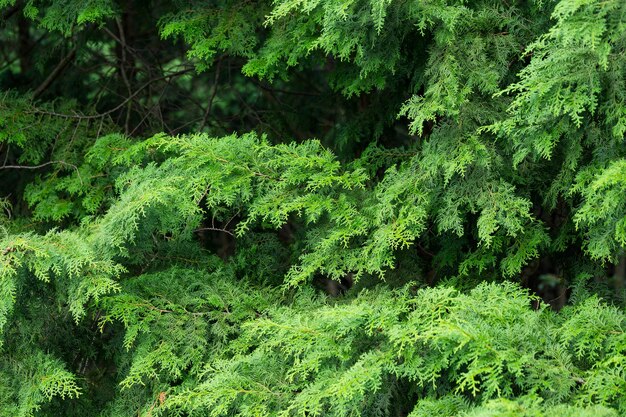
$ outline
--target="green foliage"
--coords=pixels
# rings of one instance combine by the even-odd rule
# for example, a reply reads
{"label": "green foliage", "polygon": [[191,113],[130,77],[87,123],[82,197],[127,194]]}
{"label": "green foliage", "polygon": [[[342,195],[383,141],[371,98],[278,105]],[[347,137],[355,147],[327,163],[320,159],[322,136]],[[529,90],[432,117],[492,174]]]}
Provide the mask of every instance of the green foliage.
{"label": "green foliage", "polygon": [[103,118],[99,120],[83,120],[77,112],[74,117],[55,117],[55,114],[64,114],[71,111],[77,104],[70,102],[64,102],[59,105],[48,104],[34,107],[30,99],[5,93],[0,102],[0,144],[7,144],[7,157],[10,151],[17,156],[16,166],[42,165],[51,167],[52,171],[46,174],[32,177],[26,186],[24,198],[32,208],[34,219],[58,221],[68,217],[80,218],[85,215],[96,213],[111,195],[108,191],[116,172],[109,172],[108,164],[113,154],[113,149],[123,149],[129,142],[122,136],[117,134],[99,137],[101,133],[110,128],[110,123]]}
{"label": "green foliage", "polygon": [[[466,295],[451,288],[425,289],[414,293],[410,286],[393,292],[381,289],[361,293],[355,301],[332,306],[306,296],[290,306],[270,309],[268,316],[246,323],[243,333],[234,343],[235,351],[229,360],[219,358],[208,364],[201,383],[193,388],[174,390],[165,404],[165,409],[179,410],[190,415],[388,415],[399,405],[391,398],[409,386],[418,400],[412,415],[446,416],[451,415],[547,415],[558,410],[566,415],[618,415],[609,409],[592,404],[601,404],[624,411],[618,399],[625,381],[621,368],[616,369],[613,360],[623,354],[623,313],[592,300],[563,313],[564,319],[543,307],[532,311],[527,292],[513,285],[482,284]],[[521,391],[528,394],[516,401],[504,400]],[[556,405],[570,401],[578,406]]]}
{"label": "green foliage", "polygon": [[626,191],[626,159],[619,159],[614,161],[605,169],[591,167],[580,172],[576,178],[577,182],[573,190],[581,194],[583,198],[583,203],[576,212],[574,219],[577,227],[584,227],[587,240],[586,244],[589,252],[593,257],[605,260],[613,260],[626,244],[626,207],[623,196]]}
{"label": "green foliage", "polygon": [[36,21],[43,28],[50,31],[59,31],[65,36],[70,36],[77,25],[81,26],[92,23],[99,22],[105,19],[115,16],[117,7],[112,0],[91,0],[78,2],[72,1],[59,1],[51,2],[36,0],[28,0],[24,6],[24,15],[29,18]]}
{"label": "green foliage", "polygon": [[97,301],[101,295],[120,289],[114,279],[123,271],[123,267],[108,259],[97,256],[93,249],[79,233],[52,231],[44,236],[35,236],[31,234],[19,235],[11,235],[0,241],[0,245],[3,249],[2,263],[0,265],[0,277],[2,281],[2,303],[0,307],[0,329],[3,329],[11,312],[25,273],[33,274],[39,281],[50,282],[53,278],[58,289],[66,293],[69,310],[77,322],[85,313],[84,304],[92,300]]}
{"label": "green foliage", "polygon": [[[144,387],[148,389],[158,381],[158,389],[167,392],[179,385],[177,381],[185,380],[184,385],[191,384],[206,372],[205,366],[207,362],[224,354],[229,348],[229,344],[240,332],[241,323],[254,317],[278,299],[269,292],[240,284],[233,280],[232,272],[220,265],[220,260],[213,260],[215,270],[210,273],[190,269],[176,268],[153,274],[147,274],[126,283],[120,294],[103,298],[100,304],[106,313],[100,321],[101,328],[106,328],[110,323],[123,322],[126,331],[121,348],[122,359],[121,364],[120,399],[110,407],[122,407],[133,399],[132,387]],[[151,404],[145,403],[142,407],[149,408]]]}
{"label": "green foliage", "polygon": [[206,65],[200,63],[204,61],[211,62],[218,51],[225,51],[236,56],[251,57],[257,44],[257,39],[255,31],[261,24],[264,14],[264,8],[256,4],[248,4],[235,1],[226,1],[218,6],[212,5],[200,4],[195,8],[162,17],[160,23],[160,33],[162,37],[167,38],[182,37],[191,47],[187,53],[188,58],[199,60],[198,69],[207,69]]}
{"label": "green foliage", "polygon": [[[450,186],[444,196],[427,191],[426,186],[436,181],[447,182],[446,175],[431,169],[422,173],[421,166],[430,166],[431,161],[412,162],[399,170],[393,167],[388,170],[384,180],[370,188],[368,174],[360,167],[366,163],[358,159],[344,169],[332,154],[315,141],[292,145],[271,145],[249,133],[243,137],[209,138],[199,135],[173,138],[158,136],[139,144],[120,157],[120,161],[128,162],[140,153],[159,151],[168,156],[161,165],[149,163],[143,168],[133,168],[118,179],[118,187],[124,190],[120,199],[103,218],[100,227],[114,247],[123,249],[123,242],[135,242],[136,236],[154,231],[184,237],[200,225],[201,201],[207,208],[205,215],[224,221],[237,214],[241,219],[236,228],[238,235],[243,235],[253,224],[278,229],[294,216],[301,217],[305,224],[314,225],[305,238],[304,253],[300,255],[301,263],[293,266],[287,275],[287,282],[292,286],[308,280],[319,272],[336,279],[352,272],[358,278],[365,274],[381,274],[394,265],[396,249],[410,246],[424,231],[432,204],[444,204],[437,212],[440,232],[453,231],[462,236],[461,210],[481,213],[476,222],[477,236],[482,247],[497,254],[504,253],[501,266],[505,276],[518,273],[525,262],[537,255],[537,248],[546,243],[547,238],[541,227],[530,227],[534,222],[529,214],[530,202],[516,196],[514,187],[502,181],[484,184],[480,194],[467,192],[468,184]],[[450,211],[450,204],[456,204],[454,211]],[[492,243],[498,236],[498,246]],[[507,242],[513,247],[503,247]]]}
{"label": "green foliage", "polygon": [[626,414],[626,291],[626,2],[619,0],[500,1],[488,0],[394,0],[156,1],[0,0],[0,416],[474,416],[614,416]]}
{"label": "green foliage", "polygon": [[[3,392],[2,409],[2,415],[13,415],[22,417],[33,416],[40,409],[42,405],[56,397],[63,399],[75,398],[81,393],[77,385],[75,376],[66,370],[61,362],[42,352],[29,352],[30,358],[24,362],[25,357],[10,357],[13,355],[6,355],[0,366],[0,388]],[[23,362],[27,366],[20,366]]]}

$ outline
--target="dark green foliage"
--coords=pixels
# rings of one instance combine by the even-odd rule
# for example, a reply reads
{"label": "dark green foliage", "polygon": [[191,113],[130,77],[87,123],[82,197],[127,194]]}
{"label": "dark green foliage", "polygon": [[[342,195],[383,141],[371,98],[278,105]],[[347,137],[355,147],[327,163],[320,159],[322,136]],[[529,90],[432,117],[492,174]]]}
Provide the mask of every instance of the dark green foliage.
{"label": "dark green foliage", "polygon": [[502,1],[488,0],[279,0],[268,2],[169,0],[152,1],[0,0],[0,416],[462,416],[466,417],[615,416],[626,414],[626,349],[624,304],[626,271],[626,3],[621,0]]}

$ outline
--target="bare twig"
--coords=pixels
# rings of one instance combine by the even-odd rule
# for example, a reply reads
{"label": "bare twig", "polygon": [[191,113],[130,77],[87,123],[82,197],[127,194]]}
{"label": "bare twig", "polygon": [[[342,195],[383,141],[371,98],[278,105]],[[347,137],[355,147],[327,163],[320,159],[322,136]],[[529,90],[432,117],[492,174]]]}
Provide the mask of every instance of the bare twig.
{"label": "bare twig", "polygon": [[193,68],[186,68],[186,69],[175,72],[149,80],[141,86],[132,94],[115,107],[102,113],[91,115],[71,114],[67,114],[50,111],[38,110],[33,111],[32,113],[39,114],[43,114],[62,118],[91,120],[100,118],[109,115],[122,108],[130,101],[134,99],[139,93],[153,83],[181,75],[193,71]]}
{"label": "bare twig", "polygon": [[49,161],[38,165],[31,165],[33,166],[25,165],[6,165],[0,166],[0,169],[20,169],[33,170],[42,168],[50,165],[57,164],[68,166],[74,169],[76,172],[80,182],[83,184],[82,178],[79,171],[78,167],[76,165],[60,160]]}
{"label": "bare twig", "polygon": [[34,91],[33,96],[34,98],[38,98],[62,73],[68,66],[71,61],[75,58],[77,49],[75,46],[68,54],[65,58],[63,58],[50,74],[38,88]]}
{"label": "bare twig", "polygon": [[10,144],[8,144],[7,147],[5,158],[3,164],[3,166],[6,166],[8,159],[10,151]]}
{"label": "bare twig", "polygon": [[148,110],[140,121],[130,133],[129,136],[133,136],[134,134],[146,120],[155,109],[157,110],[155,113],[159,114],[158,108],[160,108],[161,101],[166,91],[170,85],[172,80],[168,80],[165,86],[161,92],[155,104]]}
{"label": "bare twig", "polygon": [[202,227],[204,228],[199,228],[194,230],[194,232],[207,231],[216,231],[225,233],[233,237],[236,237],[232,232],[226,229],[214,227]]}
{"label": "bare twig", "polygon": [[226,223],[224,226],[224,228],[227,228],[228,226],[237,215],[239,215],[240,211],[239,209]]}
{"label": "bare twig", "polygon": [[296,91],[287,90],[279,88],[272,87],[265,84],[253,78],[250,79],[258,86],[262,89],[270,92],[274,92],[291,95],[304,96],[320,97],[322,94],[318,92]]}
{"label": "bare twig", "polygon": [[[132,95],[132,91],[131,87],[130,82],[126,73],[126,68],[127,58],[126,54],[127,48],[126,40],[122,23],[120,18],[115,19],[118,29],[119,36],[121,47],[121,58],[119,70],[122,77],[124,83],[127,89],[129,96]],[[125,120],[125,134],[129,134],[129,125],[130,117],[132,109],[132,101],[129,101],[128,103]]]}
{"label": "bare twig", "polygon": [[213,85],[212,93],[209,100],[207,107],[202,120],[199,130],[202,131],[206,124],[210,113],[211,115],[213,102],[217,92],[220,73],[221,64],[223,59],[219,59],[216,66],[215,75]]}

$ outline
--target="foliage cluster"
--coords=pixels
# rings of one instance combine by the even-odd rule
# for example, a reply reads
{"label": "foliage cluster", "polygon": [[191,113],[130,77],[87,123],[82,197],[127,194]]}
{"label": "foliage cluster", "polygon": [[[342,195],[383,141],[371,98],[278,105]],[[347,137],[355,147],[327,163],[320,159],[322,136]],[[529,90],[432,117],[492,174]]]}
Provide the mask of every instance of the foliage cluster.
{"label": "foliage cluster", "polygon": [[314,0],[234,1],[0,0],[0,416],[467,416],[616,416],[626,414],[626,299],[626,2],[619,0],[502,1],[488,0]]}

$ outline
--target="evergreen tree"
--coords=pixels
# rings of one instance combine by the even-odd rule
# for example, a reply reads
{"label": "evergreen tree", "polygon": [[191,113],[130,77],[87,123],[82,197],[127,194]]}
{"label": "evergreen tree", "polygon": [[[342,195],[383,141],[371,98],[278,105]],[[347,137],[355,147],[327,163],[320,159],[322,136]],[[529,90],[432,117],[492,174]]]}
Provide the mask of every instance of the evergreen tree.
{"label": "evergreen tree", "polygon": [[0,0],[0,416],[472,416],[617,416],[626,414],[626,3],[622,0],[415,0],[284,0],[243,2],[230,0]]}

